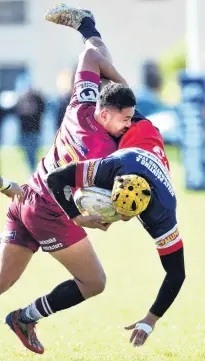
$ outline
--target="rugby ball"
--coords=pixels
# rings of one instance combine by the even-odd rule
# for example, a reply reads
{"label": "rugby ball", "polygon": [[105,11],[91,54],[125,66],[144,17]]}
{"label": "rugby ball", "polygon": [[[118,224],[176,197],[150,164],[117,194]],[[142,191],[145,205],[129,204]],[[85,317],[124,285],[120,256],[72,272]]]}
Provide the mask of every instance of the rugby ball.
{"label": "rugby ball", "polygon": [[103,217],[103,223],[112,223],[118,221],[120,218],[116,212],[111,199],[111,191],[100,188],[94,187],[88,187],[82,188],[77,190],[74,195],[74,200],[77,207],[82,215],[98,215]]}

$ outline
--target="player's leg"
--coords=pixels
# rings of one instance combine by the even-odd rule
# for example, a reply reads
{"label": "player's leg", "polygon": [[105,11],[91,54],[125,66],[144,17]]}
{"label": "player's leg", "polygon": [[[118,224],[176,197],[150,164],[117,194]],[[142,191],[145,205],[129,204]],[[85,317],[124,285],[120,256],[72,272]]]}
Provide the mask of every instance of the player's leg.
{"label": "player's leg", "polygon": [[48,11],[45,16],[45,19],[52,22],[63,25],[68,26],[79,31],[83,37],[85,42],[86,50],[81,54],[78,65],[77,72],[88,71],[93,72],[99,75],[102,75],[108,79],[112,80],[112,81],[126,84],[126,82],[122,76],[120,75],[112,64],[112,59],[108,49],[102,40],[100,33],[96,30],[94,18],[91,12],[86,10],[72,8],[66,5],[59,5]]}
{"label": "player's leg", "polygon": [[[4,239],[7,242],[12,242],[12,237],[14,238],[16,232],[17,237],[19,236],[19,232],[20,228],[13,222],[15,226],[16,231],[8,231],[4,235],[0,247],[0,294],[8,290],[20,277],[26,268],[34,252],[29,248],[17,245],[19,239],[13,239],[16,243],[12,244],[8,243],[4,243]],[[6,322],[13,331],[13,325],[6,318]],[[22,236],[24,234],[21,232]],[[9,235],[10,232],[10,237]]]}
{"label": "player's leg", "polygon": [[12,244],[6,243],[1,243],[0,248],[0,294],[1,294],[8,290],[20,277],[24,271],[30,260],[33,254],[33,251],[27,248],[20,246]]}
{"label": "player's leg", "polygon": [[[5,228],[1,238],[0,257],[0,291],[1,293],[5,291],[15,283],[24,271],[33,254],[40,247],[33,238],[25,225],[25,218],[30,225],[34,221],[34,217],[30,218],[31,214],[30,210],[35,209],[33,202],[32,195],[28,186],[23,186],[24,194],[24,204],[19,204],[13,201],[10,205],[7,215],[7,220]],[[6,322],[13,332],[18,332],[15,319],[11,320],[11,317],[6,316]]]}
{"label": "player's leg", "polygon": [[91,243],[87,236],[85,238],[71,246],[62,250],[51,253],[52,256],[57,260],[72,274],[77,285],[84,299],[88,299],[89,298],[97,295],[103,292],[105,287],[106,281],[106,277],[102,266]]}
{"label": "player's leg", "polygon": [[[34,252],[38,249],[38,245],[35,244],[35,242],[24,226],[19,216],[21,212],[21,209],[27,206],[24,204],[20,204],[15,201],[10,204],[7,214],[7,218],[5,227],[4,231],[1,236],[0,253],[0,294],[1,294],[10,288],[19,278],[25,269],[31,258]],[[25,193],[25,200],[26,198],[26,191]]]}
{"label": "player's leg", "polygon": [[6,317],[6,321],[10,326],[25,346],[32,351],[40,354],[44,352],[44,348],[38,339],[35,330],[35,324],[42,318],[47,317],[55,313],[72,307],[82,302],[88,298],[96,295],[104,291],[106,278],[102,267],[92,246],[87,237],[69,247],[52,253],[52,256],[62,264],[74,277],[74,279],[67,280],[55,287],[49,294],[41,296],[26,308],[17,310],[12,312]]}
{"label": "player's leg", "polygon": [[[7,234],[3,235],[3,239],[0,246],[0,294],[8,290],[20,277],[26,268],[34,252],[30,249],[16,244],[4,243],[4,236],[6,241],[7,242],[12,241],[11,237],[16,233],[18,238],[19,232],[19,227],[15,226],[16,231],[8,231]],[[13,330],[13,326],[6,320],[12,330]],[[16,243],[18,242],[18,239],[15,239]],[[9,235],[10,232],[10,237]]]}
{"label": "player's leg", "polygon": [[43,353],[44,349],[37,338],[35,331],[35,322],[41,318],[46,317],[58,311],[66,309],[76,305],[82,302],[87,298],[99,294],[104,290],[105,284],[105,275],[101,265],[90,243],[87,238],[84,230],[77,226],[62,212],[58,214],[46,206],[46,201],[40,202],[40,197],[36,194],[36,202],[38,205],[38,212],[35,206],[29,209],[31,212],[35,212],[36,217],[36,221],[31,224],[27,224],[31,233],[35,235],[42,247],[43,251],[52,252],[53,257],[55,258],[73,274],[74,279],[68,280],[60,284],[48,294],[38,298],[37,300],[23,310],[18,310],[10,313],[6,318],[7,322],[26,347],[32,351],[38,353]]}
{"label": "player's leg", "polygon": [[26,348],[34,352],[40,354],[44,353],[44,348],[38,339],[35,330],[36,323],[42,318],[47,317],[59,311],[61,311],[77,305],[89,297],[94,296],[100,293],[104,290],[106,278],[102,267],[87,237],[86,236],[83,240],[68,248],[58,251],[52,253],[53,257],[66,267],[75,278],[59,284],[48,294],[40,297],[27,307],[12,312],[6,317],[6,321],[19,338]]}
{"label": "player's leg", "polygon": [[74,279],[66,281],[60,284],[50,293],[45,296],[39,298],[20,313],[20,320],[24,322],[38,321],[40,318],[49,316],[53,313],[72,307],[91,297],[101,293],[105,287],[106,279],[104,271],[96,254],[87,236],[80,241],[69,247],[58,251],[52,252],[51,255],[63,265],[74,277]]}
{"label": "player's leg", "polygon": [[95,20],[91,12],[87,10],[81,9],[76,9],[63,4],[55,6],[53,9],[47,11],[45,15],[45,19],[59,24],[71,27],[77,30],[82,34],[85,44],[86,48],[93,48],[99,52],[103,56],[109,60],[112,64],[112,58],[110,53],[108,49],[102,40],[101,35],[95,26]]}
{"label": "player's leg", "polygon": [[86,50],[87,49],[93,49],[99,53],[99,54],[105,58],[111,63],[113,63],[113,60],[110,52],[102,39],[101,35],[96,28],[94,18],[92,17],[90,18],[88,17],[83,20],[81,25],[78,30],[83,36],[85,43]]}
{"label": "player's leg", "polygon": [[20,311],[19,320],[23,322],[35,322],[44,317],[47,317],[54,313],[67,309],[76,305],[93,296],[102,293],[105,287],[106,277],[101,264],[87,236],[80,241],[67,248],[57,251],[51,253],[51,255],[65,267],[75,278],[63,282],[53,289],[50,293],[39,298],[26,308]]}

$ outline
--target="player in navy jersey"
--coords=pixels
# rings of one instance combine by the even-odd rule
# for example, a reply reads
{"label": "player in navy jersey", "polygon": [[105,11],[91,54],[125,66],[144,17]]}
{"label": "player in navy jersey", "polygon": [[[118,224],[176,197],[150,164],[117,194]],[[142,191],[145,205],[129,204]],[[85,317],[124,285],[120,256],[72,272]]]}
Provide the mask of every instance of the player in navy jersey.
{"label": "player in navy jersey", "polygon": [[48,185],[55,198],[70,217],[76,219],[80,214],[75,205],[72,196],[65,206],[59,196],[65,187],[82,187],[95,186],[106,189],[111,190],[113,203],[122,220],[126,221],[136,216],[153,239],[156,245],[166,275],[156,299],[145,318],[125,329],[132,330],[131,341],[136,346],[142,346],[158,320],[166,312],[176,297],[183,283],[185,277],[183,245],[179,232],[176,217],[176,199],[169,171],[169,163],[165,153],[163,141],[159,131],[147,120],[139,120],[135,125],[134,123],[122,138],[119,145],[120,149],[108,157],[75,163],[59,168],[50,174],[47,179]]}

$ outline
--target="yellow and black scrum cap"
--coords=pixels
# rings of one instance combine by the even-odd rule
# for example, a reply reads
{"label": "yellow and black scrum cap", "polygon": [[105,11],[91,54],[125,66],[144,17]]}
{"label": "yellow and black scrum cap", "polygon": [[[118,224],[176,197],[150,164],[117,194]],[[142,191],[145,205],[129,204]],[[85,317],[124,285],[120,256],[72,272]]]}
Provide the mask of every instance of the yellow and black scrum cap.
{"label": "yellow and black scrum cap", "polygon": [[112,191],[112,198],[113,204],[117,212],[122,215],[130,217],[136,216],[143,212],[147,207],[151,198],[151,190],[149,185],[147,181],[143,178],[137,175],[124,175],[116,177],[114,183]]}

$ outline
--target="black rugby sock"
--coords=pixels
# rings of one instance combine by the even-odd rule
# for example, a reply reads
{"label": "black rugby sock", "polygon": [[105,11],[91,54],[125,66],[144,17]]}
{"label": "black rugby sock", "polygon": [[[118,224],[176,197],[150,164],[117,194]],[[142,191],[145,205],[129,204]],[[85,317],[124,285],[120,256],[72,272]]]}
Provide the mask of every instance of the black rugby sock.
{"label": "black rugby sock", "polygon": [[83,19],[81,24],[79,28],[78,27],[78,31],[82,34],[84,41],[94,36],[97,37],[101,38],[101,37],[100,33],[96,30],[95,25],[95,23],[93,19],[89,17],[87,17]]}
{"label": "black rugby sock", "polygon": [[74,280],[69,280],[62,283],[55,288],[54,289],[51,293],[46,296],[49,304],[53,312],[55,312],[63,310],[69,308],[78,304],[84,301],[85,299],[81,293],[78,287],[78,286]]}
{"label": "black rugby sock", "polygon": [[58,311],[64,310],[76,305],[84,301],[85,299],[81,293],[75,281],[73,280],[69,280],[60,284],[55,288],[54,288],[52,292],[44,296],[39,298],[29,306],[25,308],[20,311],[20,321],[27,323],[37,321],[41,318],[50,316],[52,314]]}

